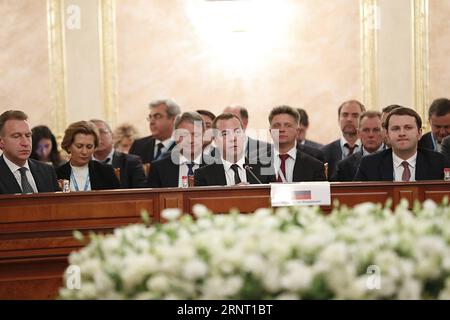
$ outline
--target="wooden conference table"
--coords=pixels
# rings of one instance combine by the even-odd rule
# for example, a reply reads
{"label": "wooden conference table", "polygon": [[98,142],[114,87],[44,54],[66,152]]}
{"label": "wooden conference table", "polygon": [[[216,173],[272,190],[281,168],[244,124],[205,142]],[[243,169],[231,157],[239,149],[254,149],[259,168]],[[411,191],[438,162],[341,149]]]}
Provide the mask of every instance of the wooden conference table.
{"label": "wooden conference table", "polygon": [[[67,259],[69,253],[80,248],[81,244],[73,238],[73,229],[87,233],[91,231],[102,233],[111,232],[115,227],[141,222],[141,210],[146,210],[154,222],[161,222],[160,213],[163,208],[179,208],[190,214],[193,204],[202,203],[216,213],[228,212],[232,208],[237,208],[243,213],[248,213],[263,207],[270,207],[270,185],[252,185],[237,187],[198,187],[182,189],[175,188],[159,189],[135,189],[64,193],[43,193],[31,195],[0,195],[0,299],[52,299],[56,297],[58,289],[62,284],[62,274],[68,264]],[[389,197],[396,206],[402,197],[410,201],[430,199],[440,202],[445,196],[450,197],[450,183],[442,181],[427,181],[406,183],[358,183],[331,183],[331,192],[332,202],[337,199],[341,203],[349,206],[368,201],[384,204]],[[328,213],[332,208],[324,205],[323,210]]]}

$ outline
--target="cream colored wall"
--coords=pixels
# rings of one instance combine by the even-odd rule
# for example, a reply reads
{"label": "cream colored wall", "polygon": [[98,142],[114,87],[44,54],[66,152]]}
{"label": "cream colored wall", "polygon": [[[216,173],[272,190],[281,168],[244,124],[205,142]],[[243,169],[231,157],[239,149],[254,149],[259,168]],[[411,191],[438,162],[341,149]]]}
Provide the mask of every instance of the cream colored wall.
{"label": "cream colored wall", "polygon": [[21,109],[26,111],[30,118],[30,125],[44,124],[51,125],[53,120],[49,117],[51,106],[49,92],[49,78],[47,36],[46,0],[2,0],[0,4],[0,103],[0,113],[10,109]]}
{"label": "cream colored wall", "polygon": [[442,97],[450,98],[450,18],[450,1],[446,0],[430,0],[429,39],[429,56],[430,90],[430,102],[434,99]]}
{"label": "cream colored wall", "polygon": [[[220,9],[220,16],[215,16],[211,6],[231,5],[227,2],[211,2],[191,0],[168,1],[120,0],[117,4],[117,33],[119,96],[119,121],[130,121],[139,126],[141,133],[148,134],[146,119],[148,102],[153,99],[166,96],[174,98],[184,110],[193,110],[199,107],[207,108],[219,114],[227,104],[238,103],[247,106],[250,114],[250,127],[254,129],[267,128],[269,110],[276,105],[287,104],[296,107],[304,107],[310,115],[311,129],[308,137],[326,144],[338,136],[337,107],[343,101],[350,98],[361,99],[359,23],[359,2],[354,0],[310,0],[298,1],[294,0],[276,1],[275,7],[254,6],[250,19],[261,18],[263,22],[258,30],[252,29],[252,22],[244,22],[245,15],[227,30],[220,29],[216,24],[226,13],[226,8]],[[202,25],[217,31],[217,36],[212,35],[201,28]],[[232,32],[233,28],[247,29],[247,32]],[[232,18],[240,11],[234,9]],[[258,40],[250,42],[253,34]]]}

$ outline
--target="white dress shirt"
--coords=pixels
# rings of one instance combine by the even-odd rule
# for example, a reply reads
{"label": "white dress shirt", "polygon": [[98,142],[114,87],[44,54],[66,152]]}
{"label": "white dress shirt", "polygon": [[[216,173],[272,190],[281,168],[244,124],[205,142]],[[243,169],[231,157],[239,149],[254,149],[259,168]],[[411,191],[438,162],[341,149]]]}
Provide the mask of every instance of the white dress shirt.
{"label": "white dress shirt", "polygon": [[[290,156],[289,157],[285,162],[285,170],[286,174],[285,181],[281,178],[283,182],[293,182],[293,174],[296,158],[297,152],[296,143],[293,148],[292,148],[286,153]],[[274,152],[274,166],[276,174],[277,179],[281,172],[280,165],[281,167],[281,160],[279,156],[280,155],[279,151],[275,149]]]}
{"label": "white dress shirt", "polygon": [[[89,169],[88,165],[86,165],[82,167],[75,167],[71,165],[70,190],[72,191],[90,191],[91,189],[91,185],[89,177]],[[77,190],[76,186],[78,186],[78,190]]]}
{"label": "white dress shirt", "polygon": [[192,162],[194,165],[192,169],[194,171],[199,168],[201,161],[201,155],[200,155],[192,161],[189,160],[182,155],[180,153],[179,172],[179,178],[178,187],[183,187],[182,178],[183,176],[187,176],[188,174],[188,168],[187,164]]}
{"label": "white dress shirt", "polygon": [[[10,161],[6,156],[7,155],[3,155],[5,162],[13,174],[18,183],[22,190],[21,179],[21,175],[19,170],[21,167]],[[34,192],[37,193],[38,191],[34,178],[31,172],[29,167],[28,160],[27,160],[24,165],[23,167],[27,168],[26,175],[27,178]]]}
{"label": "white dress shirt", "polygon": [[410,159],[404,160],[400,158],[393,152],[392,154],[393,158],[394,177],[394,181],[402,181],[402,177],[404,169],[403,165],[402,164],[403,161],[407,161],[411,173],[409,182],[410,181],[416,181],[415,178],[415,172],[417,156],[417,151],[412,157],[408,158]]}
{"label": "white dress shirt", "polygon": [[[93,160],[106,164],[112,165],[113,156],[115,151],[115,150],[113,147],[112,149],[105,159],[103,160],[96,159],[94,155],[93,158],[92,156]],[[107,160],[109,161],[106,161]]]}
{"label": "white dress shirt", "polygon": [[[340,140],[340,145],[342,153],[342,159],[345,159],[349,154],[349,149],[343,145],[349,142],[347,142],[344,137],[341,137]],[[352,154],[354,154],[361,150],[361,148],[362,144],[360,139],[358,138],[355,143],[354,145],[356,146]]]}
{"label": "white dress shirt", "polygon": [[[224,159],[222,159],[222,161],[225,173],[227,184],[227,186],[235,185],[234,172],[231,168],[232,163],[229,162]],[[238,171],[241,182],[247,182],[247,178],[245,168],[244,170],[245,158],[243,155],[242,158],[237,161],[236,163],[238,166]]]}
{"label": "white dress shirt", "polygon": [[162,149],[161,150],[161,154],[162,154],[168,151],[171,145],[173,144],[174,140],[173,140],[170,138],[163,141],[156,139],[155,140],[154,157],[155,158],[157,154],[158,148],[158,144],[161,143],[164,145]]}

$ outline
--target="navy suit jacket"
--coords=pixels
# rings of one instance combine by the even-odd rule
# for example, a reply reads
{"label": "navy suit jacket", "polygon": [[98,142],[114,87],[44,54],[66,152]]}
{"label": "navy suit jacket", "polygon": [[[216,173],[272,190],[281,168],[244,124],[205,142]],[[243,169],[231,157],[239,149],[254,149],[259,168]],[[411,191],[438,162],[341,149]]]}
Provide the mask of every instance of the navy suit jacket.
{"label": "navy suit jacket", "polygon": [[[169,153],[162,159],[153,162],[151,166],[148,178],[148,187],[154,188],[171,187],[179,187],[179,162],[178,157],[175,157],[175,163]],[[203,156],[201,160],[202,162],[197,170],[195,170],[194,172],[205,165],[204,161]]]}
{"label": "navy suit jacket", "polygon": [[141,138],[134,141],[130,149],[129,153],[136,155],[140,157],[143,163],[150,163],[156,160],[163,158],[164,153],[168,153],[172,150],[175,145],[175,142],[172,143],[167,151],[160,155],[159,159],[154,159],[155,145],[155,139],[151,136],[146,136],[148,137]]}
{"label": "navy suit jacket", "polygon": [[337,166],[338,162],[342,160],[342,152],[340,144],[340,139],[338,139],[326,145],[321,149],[324,152],[325,156],[325,160],[328,164],[328,177],[333,177],[337,168]]}
{"label": "navy suit jacket", "polygon": [[[104,164],[97,161],[91,160],[88,165],[89,167],[89,175],[91,186],[91,190],[97,190],[118,189],[120,188],[120,184],[117,178],[111,165]],[[65,179],[70,180],[71,170],[70,161],[64,165],[56,169],[58,179]]]}
{"label": "navy suit jacket", "polygon": [[420,140],[419,141],[418,147],[420,148],[427,149],[431,150],[436,151],[433,142],[432,138],[432,134],[433,133],[429,132],[425,134],[424,134]]}
{"label": "navy suit jacket", "polygon": [[442,142],[442,148],[441,152],[443,155],[447,157],[447,161],[450,162],[450,136],[444,138]]}
{"label": "navy suit jacket", "polygon": [[140,157],[135,155],[122,153],[117,151],[115,151],[113,155],[112,164],[113,168],[120,168],[120,184],[122,188],[146,188],[146,178],[143,167]]}
{"label": "navy suit jacket", "polygon": [[[37,188],[38,192],[52,192],[61,191],[58,184],[56,175],[55,170],[52,166],[32,159],[28,159],[28,163],[29,167]],[[22,190],[16,179],[11,171],[7,165],[2,154],[0,157],[0,194],[14,194],[18,193],[21,194]]]}
{"label": "navy suit jacket", "polygon": [[349,181],[353,181],[361,161],[363,154],[363,150],[351,155],[344,159],[338,162],[337,168],[334,176],[329,180],[334,181],[338,181],[342,182]]}
{"label": "navy suit jacket", "polygon": [[[392,150],[390,147],[389,149],[366,156],[361,159],[360,165],[355,177],[354,181],[394,181],[394,175]],[[444,176],[444,168],[448,166],[446,158],[442,154],[426,149],[418,149],[415,172],[415,180],[441,180]]]}
{"label": "navy suit jacket", "polygon": [[[227,184],[224,167],[222,163],[213,163],[197,169],[194,173],[194,186],[226,186]],[[249,164],[253,173],[263,184],[271,182],[273,179],[273,175],[262,175],[261,172],[262,167],[261,164],[254,164]],[[247,182],[251,184],[260,184],[252,175],[252,174],[246,171]],[[248,160],[246,159],[245,163],[248,164]]]}

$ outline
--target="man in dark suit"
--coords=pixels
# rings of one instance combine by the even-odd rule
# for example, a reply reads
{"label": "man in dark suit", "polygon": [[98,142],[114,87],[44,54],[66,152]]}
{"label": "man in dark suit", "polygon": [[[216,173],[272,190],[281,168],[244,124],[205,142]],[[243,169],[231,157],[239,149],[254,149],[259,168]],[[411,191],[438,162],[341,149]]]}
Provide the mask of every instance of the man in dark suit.
{"label": "man in dark suit", "polygon": [[152,135],[139,139],[135,140],[129,151],[130,154],[134,154],[139,156],[143,163],[149,163],[162,157],[164,153],[169,153],[176,143],[171,139],[175,117],[180,114],[180,108],[176,103],[168,99],[163,100],[157,100],[149,103],[150,113],[147,119],[149,123],[150,130]]}
{"label": "man in dark suit", "polygon": [[448,166],[447,160],[442,154],[426,149],[418,149],[418,142],[421,136],[422,132],[421,128],[422,124],[420,117],[414,110],[407,108],[399,108],[390,112],[386,120],[387,135],[392,147],[388,149],[362,158],[359,168],[355,177],[356,181],[409,181],[443,179],[444,173],[444,168]]}
{"label": "man in dark suit", "polygon": [[[189,187],[189,180],[193,179],[194,173],[197,169],[205,165],[205,157],[202,152],[203,144],[202,136],[205,131],[205,126],[201,115],[196,112],[185,112],[175,120],[175,126],[174,137],[177,145],[171,152],[162,159],[153,162],[150,171],[148,179],[148,186],[153,188],[168,187],[185,187],[183,178],[184,176]],[[209,159],[209,163],[213,163],[213,159]]]}
{"label": "man in dark suit", "polygon": [[274,144],[272,166],[275,176],[275,181],[280,182],[320,181],[326,180],[323,163],[316,159],[297,149],[296,145],[299,128],[300,116],[298,112],[294,108],[287,106],[274,107],[269,115],[270,131]]}
{"label": "man in dark suit", "polygon": [[227,185],[227,186],[248,184],[269,183],[272,176],[261,174],[261,165],[258,163],[254,163],[245,157],[244,145],[245,141],[245,135],[243,125],[241,119],[236,115],[229,113],[225,113],[216,117],[213,123],[214,135],[214,140],[217,147],[218,154],[214,163],[205,166],[198,169],[194,172],[195,186]]}
{"label": "man in dark suit", "polygon": [[233,114],[240,118],[245,132],[245,138],[246,140],[244,144],[245,146],[245,157],[255,162],[261,162],[266,164],[270,162],[270,154],[268,153],[271,147],[271,145],[266,142],[259,140],[251,138],[248,134],[247,128],[249,119],[248,111],[245,107],[237,105],[233,105],[225,108],[223,112]]}
{"label": "man in dark suit", "polygon": [[429,108],[429,112],[428,112],[431,131],[423,135],[419,142],[419,147],[439,152],[441,151],[442,140],[446,137],[450,135],[450,100],[446,98],[441,98],[433,101]]}
{"label": "man in dark suit", "polygon": [[21,111],[13,110],[9,110],[0,115],[0,148],[4,152],[0,157],[0,194],[23,194],[41,192],[51,192],[60,191],[54,168],[49,165],[30,159],[32,147],[32,134],[27,119],[27,115]]}
{"label": "man in dark suit", "polygon": [[335,176],[330,180],[335,181],[353,181],[362,157],[379,151],[384,150],[381,117],[381,113],[374,111],[367,111],[362,113],[359,120],[359,125],[358,132],[362,143],[362,147],[361,151],[357,152],[341,161],[338,164]]}
{"label": "man in dark suit", "polygon": [[365,106],[355,99],[343,102],[338,109],[338,116],[341,132],[342,130],[342,137],[323,147],[322,150],[325,154],[326,161],[328,164],[328,177],[333,177],[337,167],[337,163],[348,156],[361,150],[361,142],[357,135],[358,121],[360,116],[365,110]]}
{"label": "man in dark suit", "polygon": [[110,127],[105,121],[97,119],[90,120],[97,126],[99,133],[99,142],[98,146],[95,150],[93,159],[106,164],[112,165],[115,169],[119,169],[120,171],[119,177],[121,188],[125,189],[128,188],[142,188],[146,187],[146,178],[141,160],[138,156],[119,152],[113,148],[113,140],[114,136]]}
{"label": "man in dark suit", "polygon": [[300,115],[300,118],[299,133],[297,137],[297,145],[300,146],[306,146],[310,148],[319,149],[323,147],[323,145],[313,141],[306,139],[306,134],[309,127],[309,118],[307,113],[304,109],[300,108],[296,108]]}

